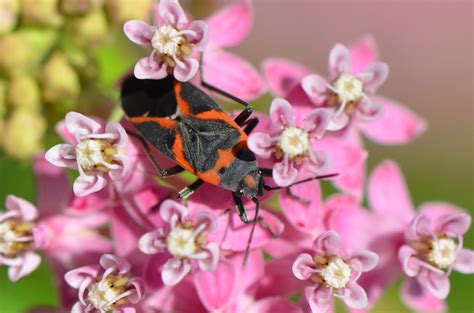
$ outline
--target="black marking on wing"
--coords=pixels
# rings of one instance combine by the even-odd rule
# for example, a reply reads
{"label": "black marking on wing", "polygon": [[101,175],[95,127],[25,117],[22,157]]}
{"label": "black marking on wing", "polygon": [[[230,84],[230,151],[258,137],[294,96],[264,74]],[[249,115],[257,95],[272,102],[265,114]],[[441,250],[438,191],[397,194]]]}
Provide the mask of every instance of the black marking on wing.
{"label": "black marking on wing", "polygon": [[183,149],[184,155],[189,164],[195,168],[198,172],[204,172],[214,167],[218,157],[218,149],[223,150],[231,148],[236,143],[240,136],[240,132],[224,121],[220,120],[203,120],[199,119],[183,118],[178,124],[178,129],[183,139]]}
{"label": "black marking on wing", "polygon": [[215,110],[220,112],[224,111],[213,99],[200,89],[189,83],[181,83],[182,88],[180,93],[182,98],[189,103],[190,112],[193,114],[197,114],[211,110]]}
{"label": "black marking on wing", "polygon": [[157,117],[167,117],[173,115],[176,111],[177,107],[177,103],[173,87],[174,78],[170,76],[160,80],[142,79],[138,79],[132,75],[123,80],[121,92],[121,104],[127,116],[132,117],[148,116]]}
{"label": "black marking on wing", "polygon": [[147,122],[143,123],[137,124],[135,126],[146,139],[155,147],[164,154],[175,161],[174,153],[172,152],[172,148],[174,143],[176,134],[176,130],[162,127],[158,124],[154,122]]}

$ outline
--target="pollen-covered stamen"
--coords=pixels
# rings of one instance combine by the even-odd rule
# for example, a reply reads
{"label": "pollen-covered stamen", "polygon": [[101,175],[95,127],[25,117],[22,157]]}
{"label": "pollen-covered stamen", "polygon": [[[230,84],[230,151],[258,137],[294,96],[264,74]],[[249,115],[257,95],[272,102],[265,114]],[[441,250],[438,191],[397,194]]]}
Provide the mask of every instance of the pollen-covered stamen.
{"label": "pollen-covered stamen", "polygon": [[329,287],[336,289],[344,288],[349,282],[351,278],[352,271],[349,265],[339,256],[333,256],[321,261],[319,276]]}
{"label": "pollen-covered stamen", "polygon": [[155,30],[151,41],[153,49],[161,56],[164,57],[165,61],[171,66],[175,65],[174,57],[182,60],[183,56],[191,54],[192,51],[190,46],[187,42],[185,35],[185,31],[180,31],[172,26],[170,25],[164,25]]}
{"label": "pollen-covered stamen", "polygon": [[0,255],[8,257],[14,257],[26,251],[34,249],[34,245],[33,228],[35,227],[35,223],[30,222],[26,222],[16,218],[9,218],[0,223]]}
{"label": "pollen-covered stamen", "polygon": [[418,252],[418,256],[422,259],[439,269],[446,269],[452,265],[456,260],[458,252],[458,245],[454,239],[449,237],[443,236],[439,236],[441,237],[428,238],[422,241],[412,243],[412,247],[414,247]]}
{"label": "pollen-covered stamen", "polygon": [[117,154],[117,150],[113,146],[110,141],[102,139],[85,139],[76,145],[76,155],[78,164],[82,168],[84,172],[94,171],[107,172],[112,169],[116,169],[120,166],[114,162],[114,160]]}
{"label": "pollen-covered stamen", "polygon": [[361,100],[364,95],[363,89],[364,85],[363,81],[352,75],[351,74],[343,73],[332,83],[331,88],[336,95],[337,95],[339,107],[336,114],[340,114],[345,111],[350,103],[355,104]]}
{"label": "pollen-covered stamen", "polygon": [[279,137],[278,136],[276,157],[281,159],[285,153],[291,160],[296,160],[306,156],[308,153],[310,146],[310,141],[308,133],[303,129],[296,127],[286,127],[281,133]]}
{"label": "pollen-covered stamen", "polygon": [[173,256],[178,257],[189,257],[195,254],[200,251],[205,241],[205,237],[201,234],[204,227],[205,229],[205,225],[201,225],[197,228],[194,227],[191,222],[185,222],[187,223],[177,225],[167,236],[166,241],[168,250]]}
{"label": "pollen-covered stamen", "polygon": [[130,289],[129,280],[128,278],[124,276],[106,275],[99,281],[93,284],[89,288],[88,295],[87,295],[90,302],[94,307],[102,312],[107,312],[112,310],[128,302],[128,297],[131,293]]}

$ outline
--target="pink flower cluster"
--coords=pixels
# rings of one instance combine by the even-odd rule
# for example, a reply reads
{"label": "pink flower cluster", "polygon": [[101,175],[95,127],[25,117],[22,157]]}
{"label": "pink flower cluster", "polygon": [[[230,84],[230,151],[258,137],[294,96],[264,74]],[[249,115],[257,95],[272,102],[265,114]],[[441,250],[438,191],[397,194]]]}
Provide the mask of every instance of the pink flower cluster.
{"label": "pink flower cluster", "polygon": [[[133,42],[150,50],[150,55],[137,62],[133,74],[140,79],[160,79],[172,74],[178,81],[198,83],[198,71],[202,69],[208,82],[242,99],[254,99],[268,90],[277,97],[271,102],[269,114],[254,113],[261,121],[248,139],[248,147],[256,155],[259,167],[272,169],[267,185],[282,187],[264,194],[258,221],[249,242],[252,225],[240,221],[229,191],[210,184],[202,186],[186,202],[175,199],[176,191],[187,184],[182,176],[168,178],[166,186],[156,179],[156,172],[140,139],[128,134],[134,129],[127,119],[107,124],[98,119],[70,111],[56,130],[69,143],[56,145],[35,159],[38,194],[36,206],[12,195],[7,197],[4,212],[0,213],[0,265],[7,265],[10,281],[16,281],[38,268],[42,258],[53,268],[61,297],[60,310],[76,312],[246,312],[331,312],[336,298],[353,310],[368,310],[391,284],[402,277],[401,299],[412,309],[425,312],[445,312],[449,286],[449,276],[453,269],[463,273],[474,273],[474,252],[463,247],[463,236],[471,224],[471,217],[459,207],[443,202],[424,203],[417,211],[413,207],[400,170],[394,161],[385,161],[372,171],[365,190],[365,162],[368,154],[363,145],[360,133],[379,144],[404,144],[412,141],[426,129],[425,122],[407,107],[374,93],[388,76],[388,65],[379,61],[373,38],[365,37],[351,45],[336,44],[329,54],[329,75],[325,77],[292,61],[274,58],[264,61],[262,77],[247,61],[223,49],[240,43],[252,29],[253,13],[251,0],[239,0],[204,21],[192,21],[176,0],[161,0],[155,9],[153,26],[141,21],[129,21],[124,26],[125,35]],[[323,197],[320,181],[308,178],[329,173],[340,174],[331,180],[337,191],[328,197]],[[75,169],[79,173],[72,186],[63,168]],[[246,201],[247,215],[253,217],[257,208],[253,202]],[[162,164],[174,165],[172,161],[153,150],[154,155]],[[268,197],[273,191],[280,207]],[[364,192],[370,209],[363,208]],[[202,65],[199,56],[201,51],[205,52]]]}

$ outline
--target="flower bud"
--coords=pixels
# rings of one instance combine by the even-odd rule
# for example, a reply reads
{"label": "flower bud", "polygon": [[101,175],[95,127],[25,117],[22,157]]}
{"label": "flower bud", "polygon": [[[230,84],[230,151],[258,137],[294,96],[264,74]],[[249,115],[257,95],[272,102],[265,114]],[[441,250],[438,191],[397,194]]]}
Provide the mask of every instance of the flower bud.
{"label": "flower bud", "polygon": [[80,91],[80,83],[77,74],[62,53],[54,53],[40,71],[39,77],[40,83],[43,89],[43,99],[48,102],[54,102],[67,99],[70,100],[75,99],[78,95]]}
{"label": "flower bud", "polygon": [[31,43],[27,39],[23,32],[14,32],[0,38],[0,74],[5,74],[11,77],[18,75],[27,71],[31,66],[35,59],[35,52],[32,48]]}
{"label": "flower bud", "polygon": [[33,77],[29,76],[22,76],[12,80],[8,89],[7,99],[9,103],[15,107],[15,108],[24,110],[30,112],[39,112],[41,103],[39,86]]}
{"label": "flower bud", "polygon": [[31,25],[52,26],[56,27],[60,26],[63,22],[62,18],[58,11],[58,0],[21,0],[21,9],[22,21],[27,25]]}
{"label": "flower bud", "polygon": [[98,9],[91,12],[84,16],[73,18],[69,21],[66,27],[66,31],[69,36],[78,44],[84,46],[92,45],[97,44],[103,41],[107,36],[109,32],[108,31],[107,23],[105,15],[102,10]]}
{"label": "flower bud", "polygon": [[19,0],[0,0],[0,35],[5,34],[11,31],[15,26],[17,24],[19,8]]}
{"label": "flower bud", "polygon": [[11,115],[8,121],[5,123],[2,136],[3,136],[3,147],[8,154],[19,158],[29,158],[41,150],[41,140],[46,130],[46,120],[38,113],[34,113],[23,110],[15,110]]}
{"label": "flower bud", "polygon": [[107,11],[111,20],[118,25],[123,25],[126,21],[135,19],[148,21],[150,18],[150,14],[152,6],[155,2],[154,0],[137,0],[133,1],[125,0],[106,0],[106,5]]}
{"label": "flower bud", "polygon": [[61,11],[67,14],[74,15],[86,14],[92,10],[99,8],[103,5],[104,0],[80,0],[82,1],[74,0],[62,0],[61,3]]}

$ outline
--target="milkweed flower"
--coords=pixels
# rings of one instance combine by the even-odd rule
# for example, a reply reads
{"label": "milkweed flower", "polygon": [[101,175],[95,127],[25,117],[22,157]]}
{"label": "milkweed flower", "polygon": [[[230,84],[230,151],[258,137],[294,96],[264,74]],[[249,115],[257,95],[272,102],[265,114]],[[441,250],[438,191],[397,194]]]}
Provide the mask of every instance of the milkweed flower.
{"label": "milkweed flower", "polygon": [[131,165],[129,143],[129,139],[125,130],[119,123],[115,122],[109,123],[105,127],[100,123],[79,113],[73,112],[69,112],[65,118],[65,126],[71,137],[69,138],[70,144],[60,144],[53,147],[47,151],[45,156],[48,161],[56,166],[77,169],[80,173],[79,177],[75,180],[73,187],[74,193],[79,196],[84,196],[98,191],[104,189],[107,185],[109,180],[116,181],[122,179],[127,175]]}
{"label": "milkweed flower", "polygon": [[193,263],[198,265],[199,268],[204,271],[213,271],[216,269],[220,252],[217,243],[208,241],[208,234],[214,230],[216,226],[216,221],[214,216],[210,213],[202,211],[193,216],[191,216],[187,208],[177,202],[167,199],[161,205],[159,211],[162,220],[168,224],[167,226],[145,234],[140,238],[139,245],[140,250],[147,254],[167,253],[170,256],[163,266],[161,273],[162,280],[165,285],[174,285],[180,282],[193,268]]}
{"label": "milkweed flower", "polygon": [[127,37],[133,42],[141,46],[153,49],[149,56],[138,61],[134,69],[134,75],[140,79],[162,79],[168,75],[168,69],[172,69],[174,77],[178,80],[184,82],[189,80],[194,77],[199,69],[199,63],[193,51],[203,51],[207,44],[207,26],[205,22],[201,21],[194,21],[189,23],[185,13],[177,0],[161,0],[158,7],[159,17],[156,26],[151,26],[142,21],[136,20],[127,21],[124,25],[124,31]]}
{"label": "milkweed flower", "polygon": [[342,248],[339,235],[334,231],[326,231],[315,239],[313,246],[315,253],[312,255],[305,253],[299,255],[293,263],[293,273],[298,280],[311,280],[312,286],[305,288],[305,296],[311,308],[312,312],[326,312],[330,306],[332,296],[339,298],[350,308],[359,309],[366,307],[368,303],[366,294],[364,290],[357,282],[362,273],[372,270],[376,265],[378,261],[378,257],[375,253],[365,250],[347,250]]}
{"label": "milkweed flower", "polygon": [[303,127],[295,125],[295,119],[292,107],[288,101],[278,98],[272,101],[270,112],[270,117],[274,127],[274,131],[270,134],[262,133],[255,133],[250,136],[248,142],[249,148],[256,154],[264,159],[275,158],[278,162],[273,165],[273,178],[277,185],[283,186],[287,186],[294,182],[298,174],[298,170],[303,167],[309,171],[316,174],[321,172],[328,164],[328,160],[323,152],[314,150],[312,141],[321,139],[323,136],[329,121],[329,117],[325,110],[314,110],[305,118]]}
{"label": "milkweed flower", "polygon": [[70,271],[65,274],[65,281],[72,287],[78,290],[78,295],[79,301],[75,303],[70,312],[115,312],[115,313],[136,312],[134,305],[140,302],[144,296],[144,284],[142,278],[132,276],[130,264],[125,260],[110,254],[105,254],[100,259],[100,265],[91,265],[78,268]]}

